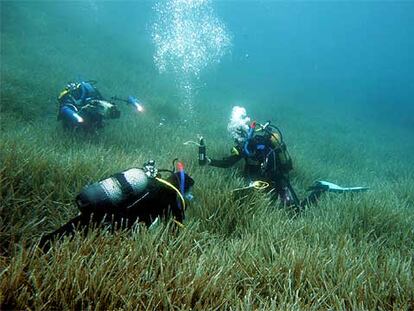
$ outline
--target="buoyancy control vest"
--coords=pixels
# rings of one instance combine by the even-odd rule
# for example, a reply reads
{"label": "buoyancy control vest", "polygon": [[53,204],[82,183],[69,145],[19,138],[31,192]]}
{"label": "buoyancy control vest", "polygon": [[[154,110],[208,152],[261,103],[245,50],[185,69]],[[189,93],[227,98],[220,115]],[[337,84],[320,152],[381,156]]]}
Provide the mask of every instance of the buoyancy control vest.
{"label": "buoyancy control vest", "polygon": [[92,99],[96,99],[97,100],[102,99],[102,96],[98,90],[93,86],[93,82],[88,81],[84,82],[74,82],[68,83],[66,87],[62,90],[58,97],[58,101],[61,105],[66,104],[70,104],[74,105],[78,108],[82,107],[86,102]]}
{"label": "buoyancy control vest", "polygon": [[293,169],[292,160],[285,144],[280,130],[276,127],[268,124],[266,127],[260,126],[255,132],[249,143],[248,147],[251,153],[246,158],[246,164],[249,166],[255,166],[260,168],[262,175],[269,177],[281,174],[285,175],[286,174]]}

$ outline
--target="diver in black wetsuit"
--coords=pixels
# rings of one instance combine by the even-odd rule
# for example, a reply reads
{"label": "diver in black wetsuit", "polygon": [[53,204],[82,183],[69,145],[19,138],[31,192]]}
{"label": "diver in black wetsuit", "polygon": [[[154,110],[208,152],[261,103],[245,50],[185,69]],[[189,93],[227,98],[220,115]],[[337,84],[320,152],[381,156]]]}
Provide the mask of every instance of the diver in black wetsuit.
{"label": "diver in black wetsuit", "polygon": [[[105,179],[85,187],[76,198],[76,203],[80,211],[79,215],[55,231],[42,237],[39,246],[45,250],[49,249],[51,241],[72,234],[78,229],[82,229],[86,232],[91,223],[99,226],[108,225],[114,229],[118,226],[122,228],[130,228],[137,222],[144,223],[148,228],[163,219],[171,218],[180,227],[185,217],[186,206],[191,196],[190,191],[195,181],[184,172],[184,168],[180,161],[177,165],[178,172],[167,170],[157,170],[154,161],[150,161],[141,168],[133,168],[113,175]],[[167,171],[172,174],[166,179],[162,179],[159,173]]]}
{"label": "diver in black wetsuit", "polygon": [[244,108],[237,106],[233,108],[232,116],[228,125],[228,129],[235,140],[236,145],[232,148],[231,155],[220,160],[210,158],[206,156],[204,143],[201,138],[199,153],[199,164],[225,168],[230,167],[242,159],[245,160],[244,174],[251,184],[255,181],[260,180],[269,184],[270,190],[274,191],[283,203],[287,206],[293,207],[299,211],[305,207],[316,203],[323,192],[328,191],[340,192],[349,191],[359,191],[368,189],[363,187],[344,188],[334,184],[324,181],[317,181],[314,185],[309,188],[311,192],[307,198],[301,201],[296,194],[290,182],[289,173],[293,168],[291,158],[288,152],[281,133],[279,129],[268,122],[263,125],[252,122],[249,127],[250,118],[247,116]]}

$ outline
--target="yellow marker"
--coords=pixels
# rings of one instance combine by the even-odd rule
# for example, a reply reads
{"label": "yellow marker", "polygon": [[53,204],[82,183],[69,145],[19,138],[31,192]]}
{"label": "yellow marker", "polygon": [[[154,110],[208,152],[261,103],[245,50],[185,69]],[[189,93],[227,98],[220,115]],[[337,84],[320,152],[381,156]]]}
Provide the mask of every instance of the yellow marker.
{"label": "yellow marker", "polygon": [[264,181],[256,180],[258,181],[253,181],[249,186],[240,188],[237,188],[231,191],[233,192],[250,189],[250,188],[254,188],[256,190],[263,190],[269,187],[269,183]]}
{"label": "yellow marker", "polygon": [[261,190],[265,189],[269,187],[269,183],[264,181],[257,180],[252,183],[253,188],[257,190]]}

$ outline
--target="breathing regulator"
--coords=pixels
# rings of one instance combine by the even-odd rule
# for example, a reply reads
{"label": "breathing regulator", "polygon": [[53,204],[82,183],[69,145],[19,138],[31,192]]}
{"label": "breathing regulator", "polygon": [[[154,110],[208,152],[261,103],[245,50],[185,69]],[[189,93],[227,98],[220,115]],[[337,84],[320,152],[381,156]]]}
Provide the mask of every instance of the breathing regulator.
{"label": "breathing regulator", "polygon": [[149,160],[148,162],[144,164],[143,169],[143,170],[145,174],[148,178],[156,178],[158,174],[158,170],[155,164],[155,161],[153,160]]}

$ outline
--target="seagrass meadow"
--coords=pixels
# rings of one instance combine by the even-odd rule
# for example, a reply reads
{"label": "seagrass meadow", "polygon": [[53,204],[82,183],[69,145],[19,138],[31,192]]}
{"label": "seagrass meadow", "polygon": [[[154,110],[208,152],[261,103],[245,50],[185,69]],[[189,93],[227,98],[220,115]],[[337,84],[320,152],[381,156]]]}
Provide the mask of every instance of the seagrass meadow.
{"label": "seagrass meadow", "polygon": [[[413,5],[407,2],[295,2],[245,2],[169,1],[151,2],[1,2],[0,211],[0,310],[414,310],[414,84],[410,71],[413,65]],[[160,168],[169,168],[176,156],[185,163],[186,171],[195,179],[194,198],[186,214],[185,227],[177,231],[167,222],[152,230],[137,224],[133,230],[111,232],[97,229],[55,242],[47,254],[38,249],[37,244],[43,234],[53,231],[79,213],[73,199],[85,185],[132,167],[141,167],[148,159],[154,159]],[[244,105],[252,119],[264,122],[270,120],[281,128],[294,165],[290,178],[300,197],[305,197],[307,188],[316,180],[323,179],[343,185],[369,186],[370,190],[363,193],[325,194],[319,203],[298,214],[283,206],[268,193],[253,190],[236,196],[231,190],[247,185],[242,175],[243,162],[230,169],[199,167],[196,147],[182,144],[200,134],[205,137],[208,155],[217,158],[228,155],[233,143],[226,128],[231,109],[234,104]],[[164,5],[180,6],[182,13],[188,3],[202,11],[182,18],[202,18],[210,24],[207,32],[222,38],[223,52],[207,46],[219,61],[197,56],[209,64],[204,67],[190,58],[184,58],[200,68],[190,84],[191,72],[160,73],[153,61],[158,49],[151,39],[151,26]],[[120,105],[121,119],[109,120],[97,133],[67,132],[56,119],[57,109],[56,97],[67,82],[76,79],[95,79],[104,97],[136,95],[144,102],[146,113],[137,114],[129,107]],[[385,46],[375,27],[384,27],[390,47]],[[206,25],[190,19],[184,25],[195,22],[194,33]],[[195,48],[203,40],[196,40],[184,48]],[[180,63],[181,54],[166,59]]]}

